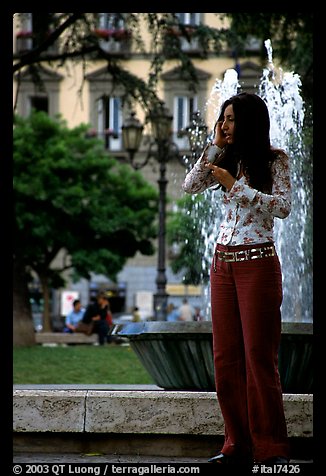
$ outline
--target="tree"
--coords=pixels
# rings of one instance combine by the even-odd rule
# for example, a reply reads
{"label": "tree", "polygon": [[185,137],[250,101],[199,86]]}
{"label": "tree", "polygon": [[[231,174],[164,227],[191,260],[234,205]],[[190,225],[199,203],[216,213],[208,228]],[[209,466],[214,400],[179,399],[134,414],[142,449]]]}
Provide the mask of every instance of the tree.
{"label": "tree", "polygon": [[238,56],[244,56],[246,53],[246,46],[253,37],[261,40],[261,47],[260,54],[262,58],[266,58],[266,53],[264,44],[264,40],[271,39],[273,50],[273,57],[284,67],[288,68],[298,74],[301,77],[303,97],[310,107],[312,106],[313,86],[313,12],[299,13],[291,10],[286,12],[270,13],[263,13],[251,12],[247,13],[239,12],[233,12],[225,14],[230,20],[230,45]]}
{"label": "tree", "polygon": [[[304,98],[311,104],[312,101],[313,67],[313,14],[286,11],[275,13],[241,12],[215,13],[222,18],[226,18],[230,22],[225,27],[213,28],[205,25],[189,26],[182,24],[175,13],[112,13],[111,23],[123,20],[124,28],[122,32],[119,28],[113,34],[115,40],[120,40],[117,36],[132,34],[133,48],[135,52],[142,52],[151,62],[147,81],[132,74],[124,68],[120,58],[103,49],[99,40],[106,33],[98,29],[98,13],[33,13],[33,48],[14,54],[13,72],[17,74],[27,66],[31,66],[35,81],[39,81],[37,66],[46,63],[52,66],[59,63],[63,64],[68,60],[85,62],[89,59],[101,59],[106,61],[108,72],[112,74],[112,79],[125,86],[127,98],[139,101],[146,111],[151,103],[157,101],[156,85],[165,62],[175,59],[179,63],[183,79],[189,82],[189,87],[196,88],[197,80],[192,58],[180,48],[180,38],[190,39],[196,38],[200,45],[201,59],[209,58],[209,54],[219,55],[224,52],[239,56],[246,56],[249,39],[256,38],[261,41],[261,58],[266,62],[266,52],[263,40],[271,39],[273,47],[273,54],[284,66],[289,67],[302,78]],[[143,39],[144,29],[150,34],[150,44],[146,45]],[[21,21],[26,13],[15,13]]]}
{"label": "tree", "polygon": [[[173,58],[179,64],[182,77],[188,83],[190,88],[195,89],[197,82],[196,71],[191,57],[181,49],[180,38],[192,39],[197,38],[201,47],[201,58],[206,58],[211,51],[218,55],[225,48],[228,32],[227,28],[214,28],[203,25],[188,27],[181,23],[175,13],[110,13],[110,20],[113,25],[119,25],[119,20],[123,21],[123,30],[116,26],[111,31],[98,29],[98,13],[41,13],[33,12],[33,31],[32,35],[33,47],[27,51],[16,52],[13,56],[14,61],[13,70],[19,85],[20,73],[24,68],[28,67],[36,83],[41,81],[38,65],[47,64],[54,68],[57,64],[63,65],[67,60],[82,62],[86,65],[87,60],[106,60],[107,72],[112,75],[112,83],[124,86],[125,91],[124,100],[139,102],[147,113],[159,100],[157,96],[157,84],[165,62],[169,61]],[[124,67],[122,58],[102,48],[102,44],[99,40],[111,35],[118,42],[122,33],[126,39],[131,32],[133,52],[143,53],[150,61],[148,76],[145,80],[133,74]],[[151,40],[148,46],[144,41],[144,29],[148,32]],[[23,21],[25,13],[17,13],[18,20]]]}
{"label": "tree", "polygon": [[[14,197],[15,209],[14,232],[14,309],[15,343],[19,344],[32,340],[26,336],[31,330],[30,324],[22,324],[30,312],[27,301],[27,278],[33,272],[39,277],[44,296],[44,331],[50,330],[49,302],[49,290],[63,285],[62,272],[71,269],[75,278],[89,278],[91,271],[104,274],[114,280],[128,258],[134,256],[137,251],[148,255],[154,252],[152,240],[156,235],[155,219],[157,214],[157,190],[147,183],[139,172],[135,172],[129,165],[119,163],[108,155],[101,140],[87,136],[88,126],[83,124],[71,130],[61,118],[51,119],[45,112],[34,112],[26,119],[16,116],[13,135],[14,153]],[[66,250],[66,256],[61,265],[55,268],[51,265],[61,250]]]}
{"label": "tree", "polygon": [[207,282],[209,277],[209,260],[205,258],[205,239],[203,232],[209,222],[208,218],[209,214],[209,207],[204,193],[196,195],[187,195],[176,202],[178,210],[170,214],[167,224],[167,240],[172,249],[176,249],[175,255],[171,262],[171,267],[174,273],[183,272],[183,283],[197,285]]}

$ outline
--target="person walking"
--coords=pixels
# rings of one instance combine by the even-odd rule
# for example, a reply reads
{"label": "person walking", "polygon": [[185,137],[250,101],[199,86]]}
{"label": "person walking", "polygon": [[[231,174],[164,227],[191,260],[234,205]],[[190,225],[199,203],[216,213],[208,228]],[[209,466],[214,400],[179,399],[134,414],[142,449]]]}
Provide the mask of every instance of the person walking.
{"label": "person walking", "polygon": [[278,365],[278,353],[281,335],[282,276],[280,264],[274,243],[273,229],[275,218],[285,219],[291,211],[291,187],[288,155],[283,150],[273,148],[270,143],[270,122],[268,109],[264,101],[258,95],[244,92],[232,96],[224,102],[214,129],[213,144],[208,144],[194,166],[187,174],[182,186],[185,192],[195,194],[210,188],[214,190],[221,189],[224,218],[220,225],[210,271],[211,301],[213,345],[216,391],[225,426],[224,444],[219,452],[208,461],[221,464],[248,463],[282,464],[289,462],[289,446]]}

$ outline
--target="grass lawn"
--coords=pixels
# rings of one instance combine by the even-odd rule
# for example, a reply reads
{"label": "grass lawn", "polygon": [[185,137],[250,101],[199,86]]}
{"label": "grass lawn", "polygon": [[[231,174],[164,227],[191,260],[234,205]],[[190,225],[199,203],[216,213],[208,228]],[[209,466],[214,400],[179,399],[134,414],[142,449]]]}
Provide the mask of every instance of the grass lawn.
{"label": "grass lawn", "polygon": [[80,345],[70,345],[66,347],[47,347],[39,345],[32,347],[18,347],[13,349],[13,384],[67,384],[71,383],[88,384],[153,384],[154,382],[142,365],[134,351],[128,346],[120,346],[116,345],[104,346]]}

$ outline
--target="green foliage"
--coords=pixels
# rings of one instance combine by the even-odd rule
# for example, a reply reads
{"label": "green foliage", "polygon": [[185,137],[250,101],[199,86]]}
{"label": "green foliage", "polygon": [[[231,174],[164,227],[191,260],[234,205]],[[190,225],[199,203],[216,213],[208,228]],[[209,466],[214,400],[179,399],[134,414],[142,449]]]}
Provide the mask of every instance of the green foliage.
{"label": "green foliage", "polygon": [[152,384],[153,381],[138,359],[131,347],[119,346],[112,344],[108,346],[72,345],[65,347],[48,347],[38,346],[13,348],[13,384],[19,384],[117,384]]}
{"label": "green foliage", "polygon": [[[52,66],[59,61],[61,66],[67,61],[84,62],[86,72],[86,63],[89,59],[106,61],[107,72],[112,76],[112,81],[125,91],[122,100],[131,103],[135,101],[141,104],[145,111],[149,112],[159,99],[157,95],[157,84],[163,69],[164,64],[173,58],[180,68],[182,79],[187,81],[190,89],[195,90],[198,82],[193,60],[181,47],[181,39],[185,39],[190,42],[195,37],[200,45],[200,58],[208,58],[210,53],[219,54],[225,44],[228,31],[222,28],[216,29],[203,24],[189,28],[180,22],[174,13],[112,13],[111,21],[119,17],[123,20],[126,32],[131,32],[132,49],[136,54],[145,55],[150,62],[148,76],[145,80],[125,68],[120,56],[102,48],[98,33],[98,13],[33,13],[33,23],[34,47],[29,51],[15,52],[13,68],[14,74],[27,66],[35,83],[41,86],[41,78],[39,74],[39,68],[43,63]],[[150,45],[145,44],[144,37],[144,29],[150,36]],[[24,18],[25,13],[17,13],[18,22]],[[170,34],[172,28],[177,30],[177,35]]]}
{"label": "green foliage", "polygon": [[[230,52],[237,57],[244,57],[253,53],[247,47],[250,40],[256,37],[261,43],[260,56],[265,63],[267,57],[264,41],[271,38],[273,50],[273,58],[300,75],[302,81],[305,100],[312,104],[313,66],[313,13],[297,13],[291,10],[277,13],[240,12],[218,13],[214,14],[231,23],[216,29],[204,24],[194,26],[181,24],[174,13],[113,13],[111,21],[118,17],[123,18],[126,31],[131,33],[133,51],[147,57],[150,63],[147,78],[138,77],[124,67],[120,57],[102,48],[97,32],[98,24],[98,13],[33,13],[34,48],[29,51],[14,52],[13,70],[15,73],[28,66],[35,82],[40,86],[39,66],[43,64],[53,65],[58,61],[62,66],[67,60],[83,62],[87,71],[86,64],[89,59],[106,61],[107,72],[112,76],[113,82],[124,88],[125,94],[123,99],[129,102],[138,101],[147,113],[158,99],[157,94],[157,84],[165,64],[173,59],[180,68],[181,76],[188,84],[190,89],[195,91],[198,83],[192,56],[184,52],[181,47],[181,39],[188,41],[198,40],[200,59],[206,59],[213,55]],[[144,29],[149,34],[150,40],[149,48],[144,41]],[[26,13],[16,13],[18,20],[22,19]]]}
{"label": "green foliage", "polygon": [[208,215],[208,209],[204,194],[199,195],[186,195],[176,202],[179,210],[168,217],[167,228],[167,238],[169,245],[177,247],[178,251],[177,256],[172,260],[171,265],[172,270],[176,273],[180,271],[184,273],[183,284],[192,284],[196,285],[204,283],[208,281],[208,273],[209,265],[205,258],[205,243],[202,229]]}
{"label": "green foliage", "polygon": [[273,51],[273,57],[284,67],[288,68],[298,74],[302,80],[304,100],[312,104],[313,68],[313,37],[314,29],[312,12],[300,13],[291,10],[286,12],[270,13],[264,13],[252,12],[248,13],[238,12],[233,12],[225,14],[231,21],[229,43],[239,57],[246,54],[245,46],[250,38],[255,37],[261,40],[261,55],[265,60],[266,56],[266,51],[263,42],[268,39],[271,40]]}
{"label": "green foliage", "polygon": [[44,112],[34,112],[27,119],[15,116],[14,137],[14,162],[13,166],[15,211],[15,224],[14,245],[15,255],[38,273],[46,271],[48,275],[52,274],[52,283],[55,282],[55,271],[50,269],[50,265],[60,250],[65,249],[70,257],[70,262],[64,263],[58,274],[65,268],[70,267],[74,268],[76,275],[88,278],[90,271],[101,273],[114,279],[128,258],[134,256],[137,251],[146,254],[153,254],[152,240],[156,235],[156,228],[154,222],[157,212],[157,190],[144,180],[140,173],[132,170],[130,166],[121,164],[107,154],[100,139],[86,137],[88,125],[82,125],[70,130],[60,118],[52,119]]}

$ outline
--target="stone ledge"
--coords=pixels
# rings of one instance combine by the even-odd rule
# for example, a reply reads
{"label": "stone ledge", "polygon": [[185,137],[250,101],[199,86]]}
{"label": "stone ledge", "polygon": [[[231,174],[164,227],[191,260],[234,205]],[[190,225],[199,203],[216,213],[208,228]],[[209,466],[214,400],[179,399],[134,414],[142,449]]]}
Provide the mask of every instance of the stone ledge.
{"label": "stone ledge", "polygon": [[[14,389],[13,396],[13,432],[45,432],[99,434],[107,433],[120,435],[124,434],[185,435],[194,435],[207,436],[222,435],[224,431],[223,419],[218,405],[215,392],[158,391],[146,390],[64,390]],[[313,434],[313,394],[284,394],[283,398],[289,437],[298,437],[311,438]]]}
{"label": "stone ledge", "polygon": [[61,344],[92,344],[97,342],[98,338],[97,334],[86,335],[80,332],[76,333],[52,332],[40,332],[35,334],[35,340],[37,344],[54,344],[52,343]]}

